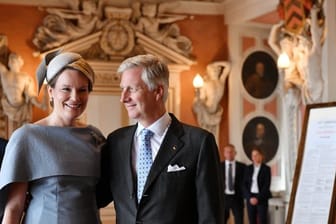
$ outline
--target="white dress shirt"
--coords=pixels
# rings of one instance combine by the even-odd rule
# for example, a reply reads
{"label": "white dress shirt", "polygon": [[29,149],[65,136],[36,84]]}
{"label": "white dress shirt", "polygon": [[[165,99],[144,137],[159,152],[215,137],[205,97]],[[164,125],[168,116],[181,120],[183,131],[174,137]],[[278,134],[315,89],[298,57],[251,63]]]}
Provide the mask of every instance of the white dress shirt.
{"label": "white dress shirt", "polygon": [[[166,134],[168,129],[171,122],[171,118],[168,113],[165,113],[165,114],[151,125],[145,129],[148,129],[154,133],[150,140],[151,144],[152,154],[152,160],[154,161],[160,148],[162,142]],[[132,160],[134,169],[136,170],[136,163],[137,153],[140,147],[141,142],[139,140],[140,135],[142,131],[145,128],[139,122],[138,125],[136,132],[134,136],[134,145],[133,143],[134,148],[132,154]]]}
{"label": "white dress shirt", "polygon": [[253,193],[258,194],[259,192],[258,182],[257,180],[260,169],[260,165],[254,165],[254,169],[252,179],[251,189],[251,193]]}

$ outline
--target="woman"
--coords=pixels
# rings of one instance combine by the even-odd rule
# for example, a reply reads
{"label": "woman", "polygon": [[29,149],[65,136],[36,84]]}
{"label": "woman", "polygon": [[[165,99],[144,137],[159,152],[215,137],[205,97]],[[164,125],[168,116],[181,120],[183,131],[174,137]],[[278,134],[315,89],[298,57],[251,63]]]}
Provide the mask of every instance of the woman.
{"label": "woman", "polygon": [[271,196],[270,188],[271,180],[271,171],[270,167],[263,163],[263,152],[256,146],[252,148],[251,154],[252,164],[246,167],[245,171],[243,187],[244,189],[244,194],[246,201],[248,216],[250,224],[267,224],[268,200]]}
{"label": "woman", "polygon": [[[45,78],[48,84],[47,88],[53,110],[50,115],[32,124],[25,124],[14,132],[8,143],[0,175],[0,189],[7,186],[9,191],[3,220],[3,224],[19,223],[22,218],[26,204],[27,208],[22,222],[26,224],[92,224],[99,223],[99,217],[95,197],[95,187],[100,171],[100,149],[105,139],[99,130],[94,127],[81,124],[78,119],[85,109],[94,81],[94,72],[87,62],[78,54],[67,52],[53,52],[48,54],[39,66],[37,74],[40,89]],[[27,204],[28,194],[30,198]]]}

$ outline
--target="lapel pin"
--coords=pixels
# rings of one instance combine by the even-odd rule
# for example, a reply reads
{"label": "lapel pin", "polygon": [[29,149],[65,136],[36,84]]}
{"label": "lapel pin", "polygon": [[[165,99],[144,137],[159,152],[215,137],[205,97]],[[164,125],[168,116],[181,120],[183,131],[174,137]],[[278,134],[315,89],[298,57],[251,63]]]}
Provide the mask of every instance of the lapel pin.
{"label": "lapel pin", "polygon": [[177,149],[176,146],[173,146],[173,150],[175,151]]}

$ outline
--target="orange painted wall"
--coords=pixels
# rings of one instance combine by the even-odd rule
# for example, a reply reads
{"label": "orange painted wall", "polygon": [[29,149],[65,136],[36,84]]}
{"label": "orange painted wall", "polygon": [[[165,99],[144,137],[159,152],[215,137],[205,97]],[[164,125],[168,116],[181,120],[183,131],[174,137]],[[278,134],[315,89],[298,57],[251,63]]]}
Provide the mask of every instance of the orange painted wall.
{"label": "orange painted wall", "polygon": [[[181,76],[181,83],[182,87],[181,98],[181,120],[192,125],[197,125],[196,118],[192,111],[192,104],[194,96],[194,89],[192,83],[195,74],[200,73],[201,75],[205,75],[207,63],[208,64],[214,61],[224,60],[228,60],[227,29],[226,25],[224,23],[224,16],[210,16],[196,15],[193,19],[185,20],[178,23],[182,34],[190,38],[193,44],[193,54],[197,63],[191,67],[190,71],[184,71]],[[228,142],[228,126],[227,115],[228,107],[227,109],[228,101],[228,86],[226,86],[225,92],[221,104],[224,109],[223,118],[221,123],[220,138],[220,148]]]}
{"label": "orange painted wall", "polygon": [[[184,71],[181,76],[181,85],[182,89],[181,98],[181,114],[180,118],[183,122],[194,125],[197,125],[195,116],[192,112],[192,105],[194,94],[192,83],[195,74],[198,73],[205,75],[206,65],[214,61],[221,60],[228,60],[227,29],[225,25],[223,16],[211,16],[195,15],[193,18],[178,22],[181,34],[190,38],[193,44],[193,49],[192,54],[197,63],[191,67],[190,71]],[[35,49],[31,41],[35,32],[37,27],[40,25],[45,14],[35,7],[8,5],[0,5],[0,33],[7,35],[9,43],[10,50],[19,53],[25,59],[25,64],[22,70],[34,76],[36,67],[41,59],[32,56]],[[221,126],[221,145],[227,142],[228,137],[227,132],[227,87],[221,104],[224,108],[223,120]],[[34,108],[33,115],[34,122],[47,114],[39,109]]]}

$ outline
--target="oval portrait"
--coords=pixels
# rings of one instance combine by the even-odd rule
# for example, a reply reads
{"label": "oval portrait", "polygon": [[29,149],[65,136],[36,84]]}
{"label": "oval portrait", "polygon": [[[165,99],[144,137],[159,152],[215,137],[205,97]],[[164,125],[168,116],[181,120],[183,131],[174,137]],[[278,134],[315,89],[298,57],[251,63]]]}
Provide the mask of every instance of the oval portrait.
{"label": "oval portrait", "polygon": [[253,147],[257,147],[263,152],[264,156],[264,162],[266,163],[272,160],[275,156],[277,152],[279,144],[279,139],[278,132],[275,126],[272,121],[265,117],[260,116],[252,119],[247,123],[243,131],[242,141],[245,154],[251,161],[251,152]]}
{"label": "oval portrait", "polygon": [[268,53],[261,51],[257,51],[250,54],[245,60],[243,64],[242,71],[242,82],[244,87],[248,94],[255,98],[259,99],[263,99],[269,97],[274,91],[277,85],[278,81],[278,71],[276,63],[272,57]]}

